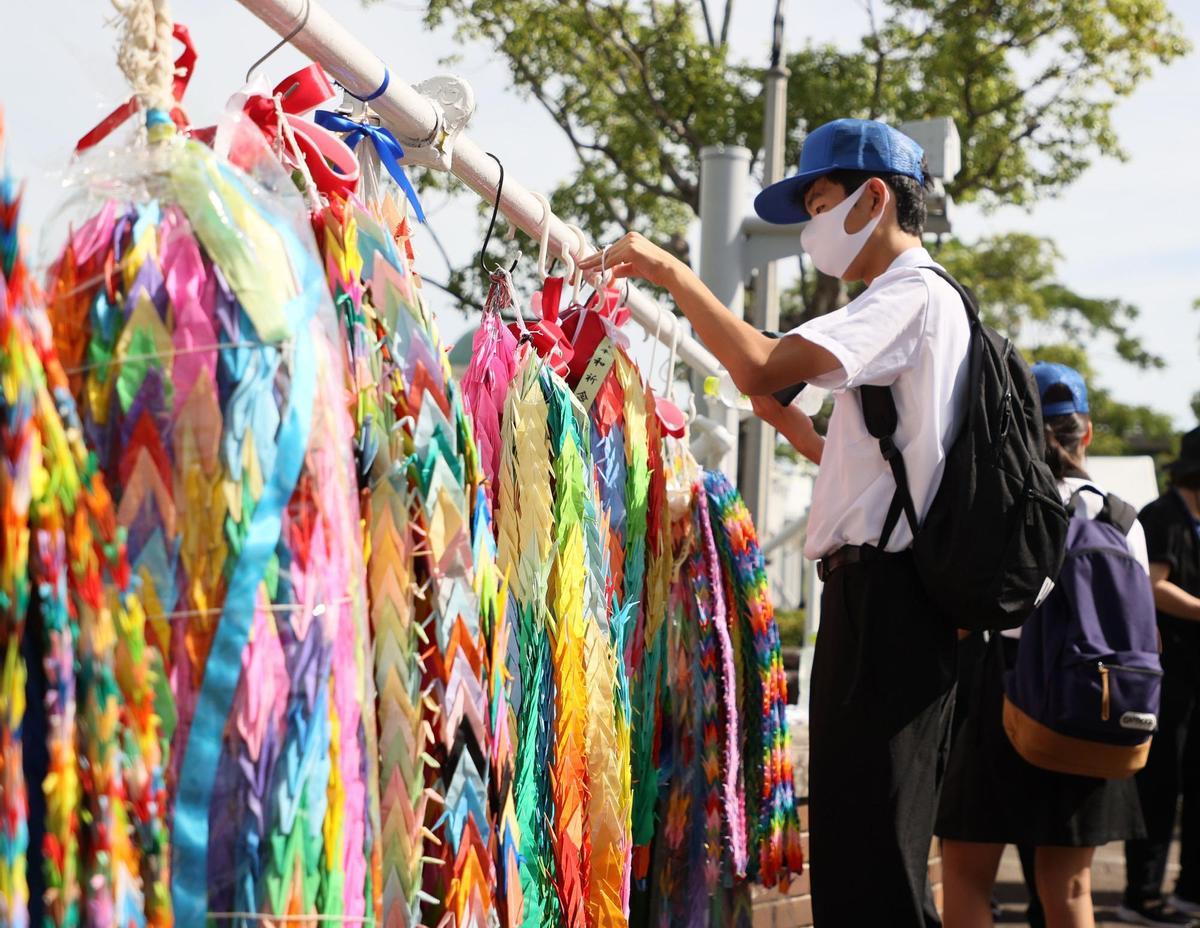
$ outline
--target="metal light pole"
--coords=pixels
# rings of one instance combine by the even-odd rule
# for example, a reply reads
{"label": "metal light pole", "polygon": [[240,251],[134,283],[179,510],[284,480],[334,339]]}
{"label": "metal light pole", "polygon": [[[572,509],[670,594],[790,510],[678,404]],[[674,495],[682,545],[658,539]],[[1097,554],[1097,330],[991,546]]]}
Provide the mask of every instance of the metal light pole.
{"label": "metal light pole", "polygon": [[[790,73],[782,61],[783,31],[782,0],[777,0],[775,14],[771,63],[764,80],[765,102],[763,186],[782,180],[785,169],[787,83]],[[738,475],[740,490],[756,526],[764,533],[768,530],[767,507],[770,491],[776,439],[775,429],[752,415],[745,422],[740,448],[741,455]],[[777,330],[779,318],[779,297],[776,261],[764,261],[757,266],[757,277],[749,322],[760,330]]]}
{"label": "metal light pole", "polygon": [[[698,275],[723,305],[740,318],[744,316],[744,294],[742,217],[751,153],[745,146],[706,146],[701,150],[700,199],[701,232]],[[733,445],[720,460],[705,462],[732,474],[736,472],[739,417],[737,410],[725,407],[713,399],[708,399],[708,417],[728,429]],[[693,389],[702,396],[702,378],[694,378]]]}

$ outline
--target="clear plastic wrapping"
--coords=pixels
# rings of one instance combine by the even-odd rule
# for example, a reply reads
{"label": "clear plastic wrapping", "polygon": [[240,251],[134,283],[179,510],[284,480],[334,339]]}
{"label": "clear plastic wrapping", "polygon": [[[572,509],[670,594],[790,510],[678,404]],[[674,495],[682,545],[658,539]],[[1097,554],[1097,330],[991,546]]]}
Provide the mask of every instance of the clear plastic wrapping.
{"label": "clear plastic wrapping", "polygon": [[359,919],[372,913],[371,859],[377,834],[370,781],[375,734],[361,534],[352,452],[353,428],[343,399],[344,371],[336,320],[303,203],[255,125],[227,114],[213,148],[176,136],[155,144],[112,145],[79,161],[58,221],[66,225],[65,244],[53,263],[49,296],[55,339],[81,410],[83,428],[113,489],[132,567],[150,620],[150,637],[169,670],[155,702],[170,749],[173,893],[178,921],[237,913],[316,914]]}

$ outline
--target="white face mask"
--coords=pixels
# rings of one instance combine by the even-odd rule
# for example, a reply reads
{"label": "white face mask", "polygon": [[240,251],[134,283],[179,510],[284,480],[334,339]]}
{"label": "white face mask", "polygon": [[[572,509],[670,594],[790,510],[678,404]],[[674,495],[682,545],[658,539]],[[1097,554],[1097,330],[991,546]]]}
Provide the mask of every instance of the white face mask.
{"label": "white face mask", "polygon": [[[868,221],[864,228],[853,234],[845,232],[845,221],[850,211],[865,192],[866,182],[834,208],[811,218],[801,232],[801,243],[804,251],[808,253],[816,269],[822,273],[840,279],[860,252],[868,239],[883,217],[883,211]],[[885,192],[884,206],[889,195]]]}

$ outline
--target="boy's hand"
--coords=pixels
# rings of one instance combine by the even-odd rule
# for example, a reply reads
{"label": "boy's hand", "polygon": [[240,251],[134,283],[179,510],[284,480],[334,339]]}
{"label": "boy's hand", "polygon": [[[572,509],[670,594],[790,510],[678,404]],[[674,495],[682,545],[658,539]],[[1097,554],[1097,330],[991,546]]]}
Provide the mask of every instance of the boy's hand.
{"label": "boy's hand", "polygon": [[625,277],[642,279],[653,285],[667,286],[673,273],[680,264],[679,260],[637,232],[629,232],[617,242],[579,262],[579,268],[588,276],[600,273],[602,265],[605,272],[611,271],[614,279]]}

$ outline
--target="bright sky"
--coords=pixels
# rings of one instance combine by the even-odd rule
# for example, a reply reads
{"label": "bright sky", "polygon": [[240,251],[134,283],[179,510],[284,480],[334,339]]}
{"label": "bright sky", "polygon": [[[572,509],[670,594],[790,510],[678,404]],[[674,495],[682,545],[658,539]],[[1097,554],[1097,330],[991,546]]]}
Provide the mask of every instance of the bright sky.
{"label": "bright sky", "polygon": [[[1200,314],[1190,306],[1200,295],[1200,185],[1191,177],[1200,143],[1200,53],[1157,72],[1114,114],[1118,134],[1130,156],[1127,162],[1099,162],[1060,199],[1039,203],[1031,212],[1006,207],[988,215],[975,208],[958,208],[954,226],[967,240],[995,231],[1020,230],[1053,237],[1063,254],[1062,281],[1088,296],[1125,298],[1143,310],[1135,329],[1150,349],[1167,359],[1167,370],[1145,374],[1120,363],[1110,345],[1089,345],[1104,384],[1124,401],[1151,405],[1172,415],[1181,429],[1195,424],[1188,400],[1200,387]],[[110,6],[103,0],[62,0],[16,4],[4,15],[9,42],[0,64],[10,164],[28,182],[26,224],[41,225],[61,200],[58,185],[74,141],[129,93],[114,63],[115,33],[104,26]],[[356,0],[323,0],[324,6],[387,61],[394,78],[415,82],[446,69],[440,59],[459,56],[451,69],[473,83],[479,108],[469,130],[476,142],[500,156],[508,171],[532,188],[547,191],[570,172],[573,156],[566,142],[537,104],[511,90],[507,71],[479,46],[458,46],[446,29],[429,36],[422,24],[420,0],[378,0],[365,8]],[[241,85],[247,66],[275,42],[274,34],[234,0],[173,0],[174,16],[189,26],[200,55],[186,102],[190,116],[198,125],[213,121],[229,95]],[[862,5],[841,0],[787,0],[787,42],[853,41],[867,23]],[[424,205],[454,261],[466,260],[479,243],[474,207],[468,196],[449,202],[437,196]],[[738,52],[765,61],[771,33],[772,0],[737,0],[733,41]],[[1194,44],[1200,46],[1200,0],[1168,0]],[[285,48],[264,67],[272,83],[304,64],[297,52]],[[445,268],[431,243],[424,244],[420,269],[428,278],[445,279]],[[462,329],[461,317],[445,311],[442,331],[449,338]]]}

